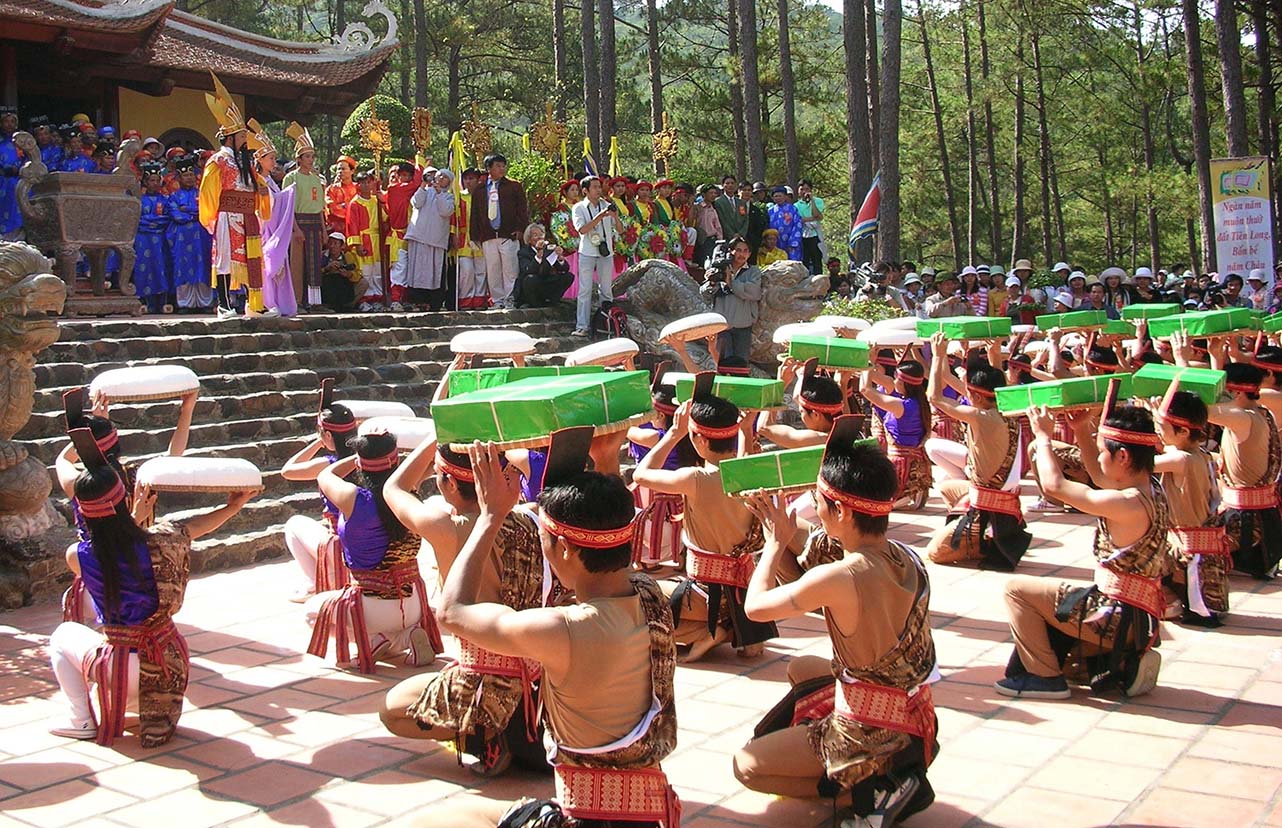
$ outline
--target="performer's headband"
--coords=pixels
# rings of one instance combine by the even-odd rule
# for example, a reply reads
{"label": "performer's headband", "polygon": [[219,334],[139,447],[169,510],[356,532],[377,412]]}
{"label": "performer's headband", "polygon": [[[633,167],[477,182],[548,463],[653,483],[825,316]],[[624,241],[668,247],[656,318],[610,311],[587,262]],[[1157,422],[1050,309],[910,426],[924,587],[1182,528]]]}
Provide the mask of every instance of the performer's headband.
{"label": "performer's headband", "polygon": [[914,386],[918,386],[924,384],[927,379],[923,376],[916,376],[906,372],[902,368],[895,371],[895,379],[907,385]]}
{"label": "performer's headband", "polygon": [[393,448],[390,452],[380,457],[370,458],[365,458],[358,455],[356,463],[358,468],[363,472],[370,473],[376,473],[388,471],[396,467],[399,462],[399,455],[397,449]]}
{"label": "performer's headband", "polygon": [[1159,434],[1150,432],[1140,432],[1112,426],[1100,425],[1098,434],[1107,440],[1132,445],[1160,447],[1162,442]]}
{"label": "performer's headband", "polygon": [[990,399],[996,399],[996,392],[971,383],[966,384],[967,393],[972,399],[977,396],[984,397]]}
{"label": "performer's headband", "polygon": [[1008,363],[1009,367],[1014,370],[1021,373],[1031,373],[1032,369],[1031,363],[1023,360],[1012,359]]}
{"label": "performer's headband", "polygon": [[335,433],[346,433],[357,429],[358,424],[355,420],[345,423],[339,423],[328,420],[323,417],[318,417],[318,425],[323,429]]}
{"label": "performer's headband", "polygon": [[435,457],[435,468],[438,473],[448,475],[461,482],[471,483],[475,481],[475,475],[472,469],[454,463],[444,456],[438,451]]}
{"label": "performer's headband", "polygon": [[732,366],[718,365],[717,370],[717,374],[736,376],[750,376],[751,370],[748,366]]}
{"label": "performer's headband", "polygon": [[1226,390],[1236,393],[1257,394],[1260,390],[1260,383],[1230,382],[1225,385]]}
{"label": "performer's headband", "polygon": [[816,402],[806,399],[803,395],[799,399],[800,407],[805,410],[828,415],[835,416],[841,414],[845,409],[845,402],[825,403]]}
{"label": "performer's headband", "polygon": [[690,426],[692,431],[697,434],[711,440],[716,439],[726,439],[736,436],[739,432],[740,427],[738,423],[723,427],[717,427],[704,425],[691,418],[691,422]]}
{"label": "performer's headband", "polygon": [[104,518],[116,515],[118,506],[126,500],[126,491],[118,475],[111,489],[101,497],[93,499],[76,499],[81,513],[85,518]]}
{"label": "performer's headband", "polygon": [[884,367],[896,367],[898,364],[898,360],[892,356],[877,356],[874,361],[877,364]]}
{"label": "performer's headband", "polygon": [[1191,432],[1205,430],[1205,423],[1197,423],[1169,412],[1175,396],[1179,389],[1179,384],[1177,380],[1171,383],[1159,406],[1158,415],[1171,426],[1182,427]]}
{"label": "performer's headband", "polygon": [[893,511],[893,501],[882,501],[863,498],[841,491],[830,484],[820,476],[817,481],[817,490],[828,499],[844,505],[853,510],[872,516],[887,516]]}
{"label": "performer's headband", "polygon": [[1275,372],[1282,371],[1282,363],[1269,361],[1256,356],[1250,361],[1251,365],[1267,372]]}
{"label": "performer's headband", "polygon": [[616,547],[631,541],[634,530],[634,521],[621,527],[608,529],[588,529],[569,525],[556,520],[545,512],[541,512],[540,520],[549,533],[562,537],[580,547],[595,549],[606,549]]}
{"label": "performer's headband", "polygon": [[674,415],[677,409],[677,405],[662,402],[657,400],[652,403],[655,410],[659,413],[668,416]]}

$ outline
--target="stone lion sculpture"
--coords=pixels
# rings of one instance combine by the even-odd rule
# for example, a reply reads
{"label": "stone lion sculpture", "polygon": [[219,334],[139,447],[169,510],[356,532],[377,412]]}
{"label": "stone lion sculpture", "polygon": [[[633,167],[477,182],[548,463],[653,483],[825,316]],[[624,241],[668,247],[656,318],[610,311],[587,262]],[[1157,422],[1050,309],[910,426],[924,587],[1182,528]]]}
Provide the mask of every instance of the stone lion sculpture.
{"label": "stone lion sculpture", "polygon": [[[648,258],[626,269],[615,281],[615,295],[627,294],[621,302],[629,315],[629,325],[632,336],[643,349],[676,359],[675,351],[658,342],[660,331],[668,323],[683,317],[708,311],[709,307],[699,292],[699,284],[688,274],[672,263]],[[773,375],[781,348],[772,341],[774,331],[783,324],[810,320],[820,313],[829,285],[828,276],[810,276],[804,265],[796,260],[773,263],[762,269],[763,296],[758,320],[754,326],[751,361],[768,374]],[[706,350],[692,342],[689,355],[704,368],[714,367]]]}

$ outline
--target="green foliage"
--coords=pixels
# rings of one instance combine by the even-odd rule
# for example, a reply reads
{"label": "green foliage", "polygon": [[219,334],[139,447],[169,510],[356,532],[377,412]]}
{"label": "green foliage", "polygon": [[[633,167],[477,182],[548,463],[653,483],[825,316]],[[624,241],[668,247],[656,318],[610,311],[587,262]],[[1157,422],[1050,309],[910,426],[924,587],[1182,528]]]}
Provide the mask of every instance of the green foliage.
{"label": "green foliage", "polygon": [[413,157],[413,149],[409,145],[411,118],[410,110],[402,103],[386,95],[377,95],[359,104],[345,122],[340,133],[342,143],[341,152],[357,159],[361,170],[373,166],[373,154],[360,146],[360,121],[369,116],[372,101],[378,118],[388,121],[394,145],[391,151],[383,155],[382,161],[384,169],[402,159]]}
{"label": "green foliage", "polygon": [[559,200],[559,189],[562,181],[559,163],[555,163],[536,153],[530,152],[508,164],[507,176],[519,182],[524,186],[528,201],[531,220],[545,222]]}
{"label": "green foliage", "polygon": [[835,296],[829,298],[825,303],[821,312],[825,315],[847,316],[866,320],[872,322],[902,317],[909,315],[900,308],[884,300],[858,300],[854,298],[844,298]]}

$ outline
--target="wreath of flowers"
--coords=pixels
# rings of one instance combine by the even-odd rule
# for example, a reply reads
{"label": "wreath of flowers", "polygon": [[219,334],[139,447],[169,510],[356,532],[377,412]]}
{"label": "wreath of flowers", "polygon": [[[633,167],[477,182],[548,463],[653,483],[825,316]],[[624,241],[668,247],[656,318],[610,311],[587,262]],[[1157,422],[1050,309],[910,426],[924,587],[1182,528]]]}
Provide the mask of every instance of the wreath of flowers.
{"label": "wreath of flowers", "polygon": [[669,248],[668,232],[664,227],[655,225],[647,225],[640,234],[637,249],[638,258],[659,258],[667,255]]}
{"label": "wreath of flowers", "polygon": [[551,215],[550,228],[554,241],[561,250],[568,254],[578,250],[579,240],[580,235],[571,218],[569,210],[558,210]]}
{"label": "wreath of flowers", "polygon": [[668,254],[675,259],[681,258],[684,254],[685,244],[684,226],[680,221],[674,220],[669,223],[667,231],[668,245]]}
{"label": "wreath of flowers", "polygon": [[634,216],[620,212],[615,217],[618,228],[614,249],[616,254],[629,258],[636,254],[641,232],[640,224]]}

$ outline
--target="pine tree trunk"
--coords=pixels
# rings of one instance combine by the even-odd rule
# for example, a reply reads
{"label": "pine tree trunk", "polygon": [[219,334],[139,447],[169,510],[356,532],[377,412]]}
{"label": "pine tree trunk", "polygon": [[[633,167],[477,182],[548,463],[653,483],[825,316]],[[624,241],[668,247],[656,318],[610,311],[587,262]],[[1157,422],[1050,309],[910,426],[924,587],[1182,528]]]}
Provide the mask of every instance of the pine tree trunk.
{"label": "pine tree trunk", "polygon": [[881,74],[879,107],[880,111],[879,156],[882,192],[877,240],[878,258],[882,260],[900,261],[900,193],[899,140],[902,21],[903,17],[902,0],[883,0],[883,18]]}
{"label": "pine tree trunk", "polygon": [[1272,70],[1271,39],[1268,22],[1268,9],[1264,0],[1254,0],[1252,7],[1253,28],[1255,33],[1255,53],[1259,74],[1257,126],[1259,154],[1273,158],[1274,190],[1272,224],[1273,237],[1276,246],[1278,221],[1282,204],[1277,195],[1276,183],[1280,180],[1276,150],[1276,96]]}
{"label": "pine tree trunk", "polygon": [[956,200],[952,182],[952,176],[942,112],[936,77],[933,64],[925,12],[922,6],[921,0],[918,0],[918,19],[922,41],[923,56],[931,101],[934,123],[941,161],[944,191],[948,213],[951,244],[954,272],[962,269],[961,250],[960,225],[958,221]]}
{"label": "pine tree trunk", "polygon": [[978,171],[976,125],[974,107],[973,84],[969,24],[964,15],[961,15],[963,54],[962,66],[965,96],[967,107],[967,126],[966,130],[968,175],[968,203],[966,261],[971,264],[978,259],[977,241],[978,237],[978,205],[980,184]]}
{"label": "pine tree trunk", "polygon": [[1023,147],[1025,124],[1024,73],[1025,62],[1023,33],[1018,31],[1016,50],[1016,71],[1013,149],[1013,187],[1014,191],[1013,220],[1014,225],[1011,245],[1010,266],[1023,255],[1026,242],[1027,224],[1024,203],[1025,173]]}
{"label": "pine tree trunk", "polygon": [[581,4],[581,37],[583,72],[583,95],[585,118],[585,133],[592,147],[592,151],[597,163],[597,175],[605,175],[605,169],[601,166],[604,161],[607,147],[603,145],[600,127],[600,112],[599,97],[600,69],[596,43],[595,6],[593,0],[584,0]]}
{"label": "pine tree trunk", "polygon": [[[871,137],[868,127],[868,94],[865,51],[866,47],[864,4],[861,0],[843,0],[842,15],[848,133],[848,165],[851,171],[849,185],[849,199],[852,224],[872,181]],[[867,243],[861,243],[855,253],[861,258],[867,258]]]}
{"label": "pine tree trunk", "polygon": [[1116,251],[1116,244],[1111,195],[1108,185],[1107,160],[1103,147],[1099,146],[1096,151],[1099,164],[1100,184],[1105,225],[1105,261],[1111,263],[1115,261]]}
{"label": "pine tree trunk", "polygon": [[1197,0],[1182,0],[1182,11],[1184,28],[1194,163],[1197,171],[1199,199],[1200,237],[1202,251],[1201,272],[1214,271],[1216,267],[1212,197],[1212,185],[1209,166],[1211,154],[1204,70],[1200,36],[1200,20]]}
{"label": "pine tree trunk", "polygon": [[451,132],[461,129],[463,119],[461,96],[461,80],[460,76],[461,46],[452,46],[449,51],[449,58],[447,70],[447,107],[448,127]]}
{"label": "pine tree trunk", "polygon": [[741,180],[747,178],[746,160],[747,154],[745,131],[744,100],[742,82],[742,59],[740,45],[740,32],[738,18],[738,0],[727,0],[728,9],[727,14],[728,46],[731,82],[730,87],[731,111],[735,143],[735,153],[734,160],[736,177]]}
{"label": "pine tree trunk", "polygon": [[1145,200],[1150,260],[1150,267],[1155,273],[1160,265],[1160,228],[1151,180],[1155,165],[1155,143],[1152,124],[1152,108],[1147,98],[1146,75],[1146,55],[1143,40],[1142,15],[1138,1],[1133,7],[1133,23],[1135,38],[1135,46],[1140,83],[1140,87],[1137,91],[1140,97],[1139,106],[1143,156],[1146,171],[1149,177],[1145,188]]}
{"label": "pine tree trunk", "polygon": [[414,103],[416,107],[428,107],[428,45],[425,0],[413,0],[415,26],[414,49]]}
{"label": "pine tree trunk", "polygon": [[[647,0],[647,37],[648,63],[651,97],[650,105],[651,113],[651,133],[657,133],[662,129],[663,103],[663,87],[661,71],[658,17],[656,0]],[[654,160],[654,172],[660,176],[666,174],[666,163],[661,160]]]}
{"label": "pine tree trunk", "polygon": [[1243,84],[1241,57],[1241,36],[1237,21],[1236,9],[1233,0],[1215,0],[1215,28],[1219,54],[1226,125],[1227,148],[1230,156],[1239,157],[1249,154],[1246,105]]}
{"label": "pine tree trunk", "polygon": [[739,17],[745,135],[749,175],[755,180],[763,180],[765,176],[765,150],[762,130],[761,99],[757,41],[757,20],[755,0],[739,0],[738,13]]}
{"label": "pine tree trunk", "polygon": [[[400,62],[399,79],[401,101],[407,103],[410,99],[410,66],[409,59],[403,50],[397,56]],[[410,0],[401,0],[400,5],[401,21],[407,21],[411,19],[411,7]],[[420,38],[417,30],[411,34],[416,44]]]}
{"label": "pine tree trunk", "polygon": [[984,104],[985,138],[988,179],[988,193],[987,202],[990,213],[990,235],[992,247],[991,253],[993,262],[1002,260],[1001,248],[1004,240],[1002,216],[1000,206],[999,173],[996,160],[995,121],[989,83],[991,67],[986,29],[985,0],[976,0],[980,57],[981,79],[985,87]]}
{"label": "pine tree trunk", "polygon": [[1186,217],[1186,232],[1189,262],[1188,268],[1196,274],[1200,274],[1198,250],[1198,241],[1197,232],[1194,219],[1191,217]]}
{"label": "pine tree trunk", "polygon": [[604,166],[608,164],[608,149],[611,139],[617,135],[617,53],[615,31],[615,10],[613,0],[598,0],[598,23],[600,32],[599,91],[599,112],[601,140],[603,145],[599,152],[598,161]]}
{"label": "pine tree trunk", "polygon": [[557,121],[564,121],[566,117],[566,99],[568,79],[568,59],[565,38],[565,0],[552,0],[552,38],[555,88],[554,99],[554,111]]}
{"label": "pine tree trunk", "polygon": [[1051,194],[1055,219],[1056,239],[1059,260],[1067,263],[1069,259],[1066,238],[1066,230],[1063,212],[1063,204],[1060,193],[1059,182],[1053,147],[1050,156]]}
{"label": "pine tree trunk", "polygon": [[341,36],[347,24],[346,5],[345,0],[335,0],[334,31],[335,35]]}
{"label": "pine tree trunk", "polygon": [[1050,197],[1050,137],[1047,116],[1040,48],[1040,37],[1035,31],[1031,36],[1031,41],[1034,65],[1034,75],[1038,121],[1041,214],[1043,260],[1048,267],[1053,263],[1052,252],[1052,221]]}
{"label": "pine tree trunk", "polygon": [[871,139],[872,167],[874,174],[881,168],[879,141],[880,129],[879,117],[880,87],[880,74],[878,64],[879,52],[877,34],[876,0],[865,0],[864,7],[865,20],[864,24],[865,38],[865,59],[868,94],[868,120]]}
{"label": "pine tree trunk", "polygon": [[790,41],[789,10],[789,0],[778,0],[779,30],[779,57],[784,129],[785,169],[788,182],[795,186],[801,179],[799,143],[796,130],[795,113],[795,93]]}

